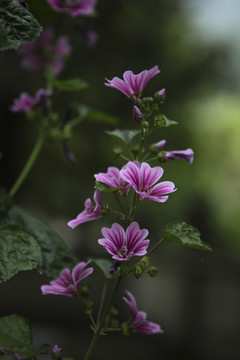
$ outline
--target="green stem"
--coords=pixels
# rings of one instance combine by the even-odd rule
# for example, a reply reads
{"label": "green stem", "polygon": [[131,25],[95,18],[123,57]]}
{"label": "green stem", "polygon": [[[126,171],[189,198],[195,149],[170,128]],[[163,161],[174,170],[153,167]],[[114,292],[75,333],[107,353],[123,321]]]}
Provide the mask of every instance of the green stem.
{"label": "green stem", "polygon": [[118,197],[117,193],[115,191],[114,193],[115,197],[119,205],[125,216],[126,218],[126,211],[125,211],[121,202]]}
{"label": "green stem", "polygon": [[112,305],[112,304],[120,283],[122,279],[122,276],[119,276],[116,280],[116,281],[112,290],[109,300],[107,304],[101,320],[97,326],[96,330],[88,349],[86,354],[84,358],[84,360],[89,360],[96,343],[104,325],[105,320]]}
{"label": "green stem", "polygon": [[44,136],[42,135],[40,135],[25,165],[16,181],[13,186],[9,192],[9,195],[13,197],[16,193],[20,187],[27,176],[33,165],[42,147],[44,140]]}
{"label": "green stem", "polygon": [[164,238],[160,239],[157,243],[158,244],[156,244],[147,252],[146,256],[149,256],[150,252],[151,253],[163,242]]}
{"label": "green stem", "polygon": [[106,281],[104,284],[104,285],[101,297],[101,300],[98,313],[97,319],[97,323],[98,325],[101,317],[101,315],[102,311],[105,297],[107,288],[107,284],[108,285]]}

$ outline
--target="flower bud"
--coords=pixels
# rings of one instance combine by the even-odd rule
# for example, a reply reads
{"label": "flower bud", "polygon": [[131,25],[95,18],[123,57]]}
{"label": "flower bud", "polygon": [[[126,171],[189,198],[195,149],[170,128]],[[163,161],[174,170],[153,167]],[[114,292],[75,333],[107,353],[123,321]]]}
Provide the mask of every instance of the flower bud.
{"label": "flower bud", "polygon": [[62,358],[62,350],[58,345],[54,345],[53,349],[52,347],[51,355],[53,360],[61,360]]}
{"label": "flower bud", "polygon": [[166,91],[164,87],[163,89],[162,89],[158,91],[154,94],[155,99],[159,101],[163,101],[164,100],[166,95]]}
{"label": "flower bud", "polygon": [[139,123],[140,123],[143,117],[143,114],[142,113],[136,105],[134,105],[133,108],[133,117],[134,121],[138,122]]}
{"label": "flower bud", "polygon": [[117,145],[115,145],[113,149],[113,151],[116,155],[120,155],[122,153],[122,149],[121,146]]}
{"label": "flower bud", "polygon": [[192,164],[194,157],[194,153],[192,149],[190,148],[189,148],[185,150],[171,151],[169,151],[165,152],[164,157],[165,161],[167,162],[172,160],[181,159],[188,161],[191,165]]}

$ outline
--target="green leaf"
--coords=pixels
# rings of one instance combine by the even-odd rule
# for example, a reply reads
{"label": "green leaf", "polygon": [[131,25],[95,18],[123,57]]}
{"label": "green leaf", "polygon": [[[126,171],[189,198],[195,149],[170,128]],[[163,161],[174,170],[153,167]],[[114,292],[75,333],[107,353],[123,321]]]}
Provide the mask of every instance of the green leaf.
{"label": "green leaf", "polygon": [[154,117],[154,120],[155,126],[162,128],[160,127],[168,127],[173,125],[177,125],[178,123],[176,121],[170,120],[164,115],[163,114],[159,114]]}
{"label": "green leaf", "polygon": [[191,225],[187,224],[184,222],[174,222],[169,224],[168,224],[165,230],[164,240],[171,241],[177,243],[194,248],[206,251],[212,251],[211,247],[200,239],[200,233],[197,228],[196,228]]}
{"label": "green leaf", "polygon": [[111,115],[105,113],[101,111],[93,109],[90,108],[85,105],[81,104],[76,104],[76,107],[79,115],[78,117],[82,120],[86,119],[90,121],[101,123],[103,123],[113,125],[117,125],[119,121],[118,120],[117,118]]}
{"label": "green leaf", "polygon": [[138,130],[121,130],[117,129],[113,131],[105,131],[107,134],[118,138],[119,139],[121,139],[124,143],[128,144],[132,141],[134,137],[140,134],[140,131]]}
{"label": "green leaf", "polygon": [[5,225],[0,228],[0,252],[1,256],[0,269],[0,282],[6,281],[20,271],[25,270],[30,270],[36,267],[40,261],[41,251],[39,246],[35,239],[28,233],[25,229],[18,225]]}
{"label": "green leaf", "polygon": [[60,91],[64,91],[68,92],[75,91],[80,91],[87,88],[89,86],[88,83],[78,78],[75,78],[63,81],[56,78],[51,75],[48,74],[47,77],[52,86],[56,88]]}
{"label": "green leaf", "polygon": [[32,348],[32,332],[31,327],[27,319],[19,315],[14,314],[0,318],[0,348],[4,348],[13,353],[24,357],[31,358],[38,354],[44,354],[48,353],[49,349],[49,345],[42,345],[38,350],[34,351]]}
{"label": "green leaf", "polygon": [[72,268],[78,261],[66,242],[47,224],[29,215],[22,210],[16,207],[12,207],[9,211],[6,217],[0,219],[1,224],[18,224],[22,226],[35,238],[39,245],[41,249],[41,257],[37,269],[40,273],[44,273],[49,276],[54,277],[58,277],[61,270],[65,267]]}
{"label": "green leaf", "polygon": [[30,12],[17,0],[1,0],[0,11],[0,50],[17,49],[21,45],[25,43],[29,43],[34,42],[39,35],[42,30],[42,28],[38,22]]}
{"label": "green leaf", "polygon": [[108,279],[109,279],[113,276],[110,273],[110,267],[112,266],[112,262],[110,260],[106,259],[100,259],[90,258],[91,262],[91,266],[92,265],[102,272],[104,276]]}
{"label": "green leaf", "polygon": [[96,188],[96,189],[102,192],[115,192],[122,189],[126,188],[129,185],[127,184],[125,185],[120,187],[116,187],[112,188],[98,181],[95,182]]}

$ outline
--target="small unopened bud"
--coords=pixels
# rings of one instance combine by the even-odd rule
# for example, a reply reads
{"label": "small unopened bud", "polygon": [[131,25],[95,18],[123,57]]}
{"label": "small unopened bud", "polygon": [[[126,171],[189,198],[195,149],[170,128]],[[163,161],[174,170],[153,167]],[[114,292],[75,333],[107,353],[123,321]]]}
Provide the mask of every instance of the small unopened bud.
{"label": "small unopened bud", "polygon": [[113,149],[113,151],[116,155],[120,155],[122,153],[122,149],[121,146],[117,145],[115,145]]}
{"label": "small unopened bud", "polygon": [[138,263],[138,264],[135,265],[133,270],[134,276],[138,279],[144,272],[144,270],[142,266]]}
{"label": "small unopened bud", "polygon": [[191,164],[192,164],[194,157],[194,153],[192,149],[191,148],[187,148],[189,149],[183,150],[169,151],[165,152],[164,157],[166,162],[173,160],[180,159],[186,160],[187,161]]}
{"label": "small unopened bud", "polygon": [[139,123],[140,123],[143,117],[143,114],[142,113],[136,105],[134,105],[133,108],[133,117],[134,121],[138,122]]}
{"label": "small unopened bud", "polygon": [[158,91],[154,94],[155,99],[159,101],[163,101],[164,100],[166,95],[166,91],[164,87],[163,89],[162,89]]}
{"label": "small unopened bud", "polygon": [[166,124],[166,119],[165,115],[156,115],[154,118],[154,122],[156,127],[160,127],[160,128],[165,126]]}
{"label": "small unopened bud", "polygon": [[152,277],[155,277],[158,273],[158,271],[156,267],[155,266],[151,266],[148,270],[148,272],[147,270],[148,274]]}
{"label": "small unopened bud", "polygon": [[149,126],[149,122],[145,121],[142,123],[143,128],[146,128],[146,130]]}

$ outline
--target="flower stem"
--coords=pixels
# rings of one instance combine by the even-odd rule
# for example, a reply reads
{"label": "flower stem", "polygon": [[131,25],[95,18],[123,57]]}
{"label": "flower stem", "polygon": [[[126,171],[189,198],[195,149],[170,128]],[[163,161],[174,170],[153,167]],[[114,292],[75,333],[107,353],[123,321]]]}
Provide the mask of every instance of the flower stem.
{"label": "flower stem", "polygon": [[116,280],[116,281],[112,290],[109,300],[107,304],[104,312],[100,322],[97,325],[96,330],[88,349],[86,354],[84,358],[84,360],[89,360],[91,355],[99,336],[100,335],[104,325],[105,320],[112,305],[112,304],[122,278],[121,274]]}
{"label": "flower stem", "polygon": [[44,140],[44,136],[42,135],[40,135],[25,165],[13,186],[9,192],[9,195],[13,197],[16,193],[20,187],[27,176],[33,165],[42,147]]}
{"label": "flower stem", "polygon": [[164,238],[164,237],[160,239],[147,253],[146,256],[149,256],[150,252],[151,253],[163,242]]}

